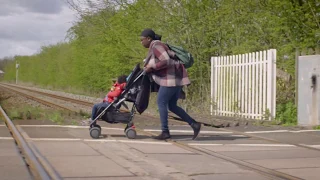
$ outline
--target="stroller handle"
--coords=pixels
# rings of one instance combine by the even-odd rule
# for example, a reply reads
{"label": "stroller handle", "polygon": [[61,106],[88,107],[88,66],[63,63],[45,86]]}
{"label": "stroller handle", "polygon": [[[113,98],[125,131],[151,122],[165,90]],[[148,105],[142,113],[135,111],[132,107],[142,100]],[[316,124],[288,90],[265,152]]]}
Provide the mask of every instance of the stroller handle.
{"label": "stroller handle", "polygon": [[148,73],[144,70],[143,69],[142,75],[146,75]]}

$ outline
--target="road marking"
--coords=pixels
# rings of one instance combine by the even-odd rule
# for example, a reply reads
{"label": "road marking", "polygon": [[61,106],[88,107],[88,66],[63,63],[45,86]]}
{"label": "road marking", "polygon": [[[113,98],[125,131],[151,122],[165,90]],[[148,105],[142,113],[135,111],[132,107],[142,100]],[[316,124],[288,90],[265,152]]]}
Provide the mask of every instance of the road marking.
{"label": "road marking", "polygon": [[122,140],[104,139],[89,139],[71,138],[27,138],[28,140],[37,141],[76,141],[93,142],[117,142],[128,143],[145,144],[150,144],[167,145],[172,145],[172,143],[164,142],[157,142],[147,141],[129,140]]}
{"label": "road marking", "polygon": [[[67,128],[82,129],[88,129],[89,131],[89,126],[80,126],[64,125],[18,125],[21,127],[54,127]],[[101,127],[101,129],[114,130],[119,130],[123,131],[125,129],[123,128],[117,128],[105,127]]]}
{"label": "road marking", "polygon": [[320,130],[301,130],[297,131],[289,131],[294,133],[307,132],[320,132]]}
{"label": "road marking", "polygon": [[194,143],[188,143],[188,145],[195,146],[222,146],[225,144],[208,144]]}
{"label": "road marking", "polygon": [[[198,137],[205,138],[215,138],[220,136],[227,137],[247,137],[249,136],[241,135],[202,135]],[[187,138],[185,139],[189,139],[191,138]]]}
{"label": "road marking", "polygon": [[308,145],[311,147],[316,148],[320,148],[320,145]]}
{"label": "road marking", "polygon": [[83,139],[75,138],[27,138],[28,140],[37,141],[80,141]]}
{"label": "road marking", "polygon": [[116,142],[129,143],[144,144],[151,144],[172,145],[172,143],[164,142],[159,142],[145,141],[129,140],[113,140],[99,139],[101,140],[97,139],[98,140],[92,139],[83,139],[83,141],[88,142]]}
{"label": "road marking", "polygon": [[76,128],[89,128],[86,126],[75,126],[69,125],[71,126],[67,125],[18,125],[21,127],[61,127]]}
{"label": "road marking", "polygon": [[246,137],[248,136],[242,135],[229,135],[232,137]]}
{"label": "road marking", "polygon": [[83,139],[83,141],[88,142],[115,142],[118,140],[112,140],[108,139],[110,140],[106,139]]}
{"label": "road marking", "polygon": [[0,127],[3,127],[7,125],[1,124],[0,123]]}
{"label": "road marking", "polygon": [[187,145],[198,146],[248,146],[255,147],[253,146],[260,147],[296,147],[295,145],[285,144],[208,144],[194,143],[190,143]]}
{"label": "road marking", "polygon": [[290,132],[287,130],[276,130],[272,131],[250,131],[244,132],[249,134],[260,133],[270,133],[283,132]]}
{"label": "road marking", "polygon": [[296,147],[295,145],[285,144],[234,144],[232,145],[239,146],[255,146],[270,147]]}
{"label": "road marking", "polygon": [[301,145],[315,148],[320,148],[320,145],[311,145],[303,144],[299,144]]}
{"label": "road marking", "polygon": [[145,141],[141,141],[127,140],[117,140],[117,141],[125,143],[130,143],[145,144],[157,144],[161,145],[159,144],[164,145],[172,145],[172,143],[164,142],[159,142]]}
{"label": "road marking", "polygon": [[13,140],[13,137],[0,137],[0,140]]}
{"label": "road marking", "polygon": [[266,133],[277,133],[288,132],[295,133],[310,132],[320,132],[320,130],[300,130],[296,131],[282,130],[273,130],[269,131],[250,131],[244,132],[250,134]]}
{"label": "road marking", "polygon": [[[218,131],[200,131],[200,134],[232,134],[232,132]],[[170,132],[186,133],[193,133],[193,131],[189,130],[170,130]],[[144,131],[155,132],[161,132],[161,130],[148,129],[144,129]]]}

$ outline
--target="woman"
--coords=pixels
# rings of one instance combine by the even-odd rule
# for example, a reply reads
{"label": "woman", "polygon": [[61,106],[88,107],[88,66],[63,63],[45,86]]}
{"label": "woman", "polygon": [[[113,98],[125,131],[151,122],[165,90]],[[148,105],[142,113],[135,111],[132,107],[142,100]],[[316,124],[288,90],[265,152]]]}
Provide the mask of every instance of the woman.
{"label": "woman", "polygon": [[145,60],[145,66],[144,68],[145,72],[151,74],[152,78],[160,87],[158,91],[157,102],[160,115],[162,133],[154,139],[164,140],[170,138],[170,134],[168,126],[168,109],[177,115],[191,126],[194,132],[193,140],[197,137],[199,133],[201,128],[201,123],[197,122],[186,113],[181,107],[177,106],[177,102],[181,91],[183,86],[191,84],[187,74],[186,70],[183,65],[178,61],[173,59],[174,53],[164,44],[160,40],[161,36],[155,34],[155,32],[151,29],[145,29],[141,34],[140,40],[142,45],[149,50],[147,57]]}

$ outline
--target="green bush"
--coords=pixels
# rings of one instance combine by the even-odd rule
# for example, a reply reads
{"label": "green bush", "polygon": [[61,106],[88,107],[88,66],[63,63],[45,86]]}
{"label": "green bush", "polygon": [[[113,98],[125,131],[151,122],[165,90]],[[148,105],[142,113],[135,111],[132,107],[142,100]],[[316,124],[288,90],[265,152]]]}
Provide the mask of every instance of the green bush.
{"label": "green bush", "polygon": [[278,104],[276,110],[276,120],[277,120],[284,124],[289,125],[296,125],[297,123],[297,109],[294,103],[292,102],[288,102],[283,104]]}

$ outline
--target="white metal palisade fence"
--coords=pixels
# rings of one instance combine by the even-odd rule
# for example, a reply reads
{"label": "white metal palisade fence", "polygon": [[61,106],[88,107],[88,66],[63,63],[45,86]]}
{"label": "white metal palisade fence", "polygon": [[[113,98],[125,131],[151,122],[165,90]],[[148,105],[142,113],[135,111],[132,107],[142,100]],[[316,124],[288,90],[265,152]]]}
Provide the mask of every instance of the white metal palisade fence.
{"label": "white metal palisade fence", "polygon": [[276,49],[272,49],[264,51],[236,55],[215,57],[211,57],[211,115],[224,116],[235,116],[252,119],[265,120],[270,120],[275,117],[276,109]]}

